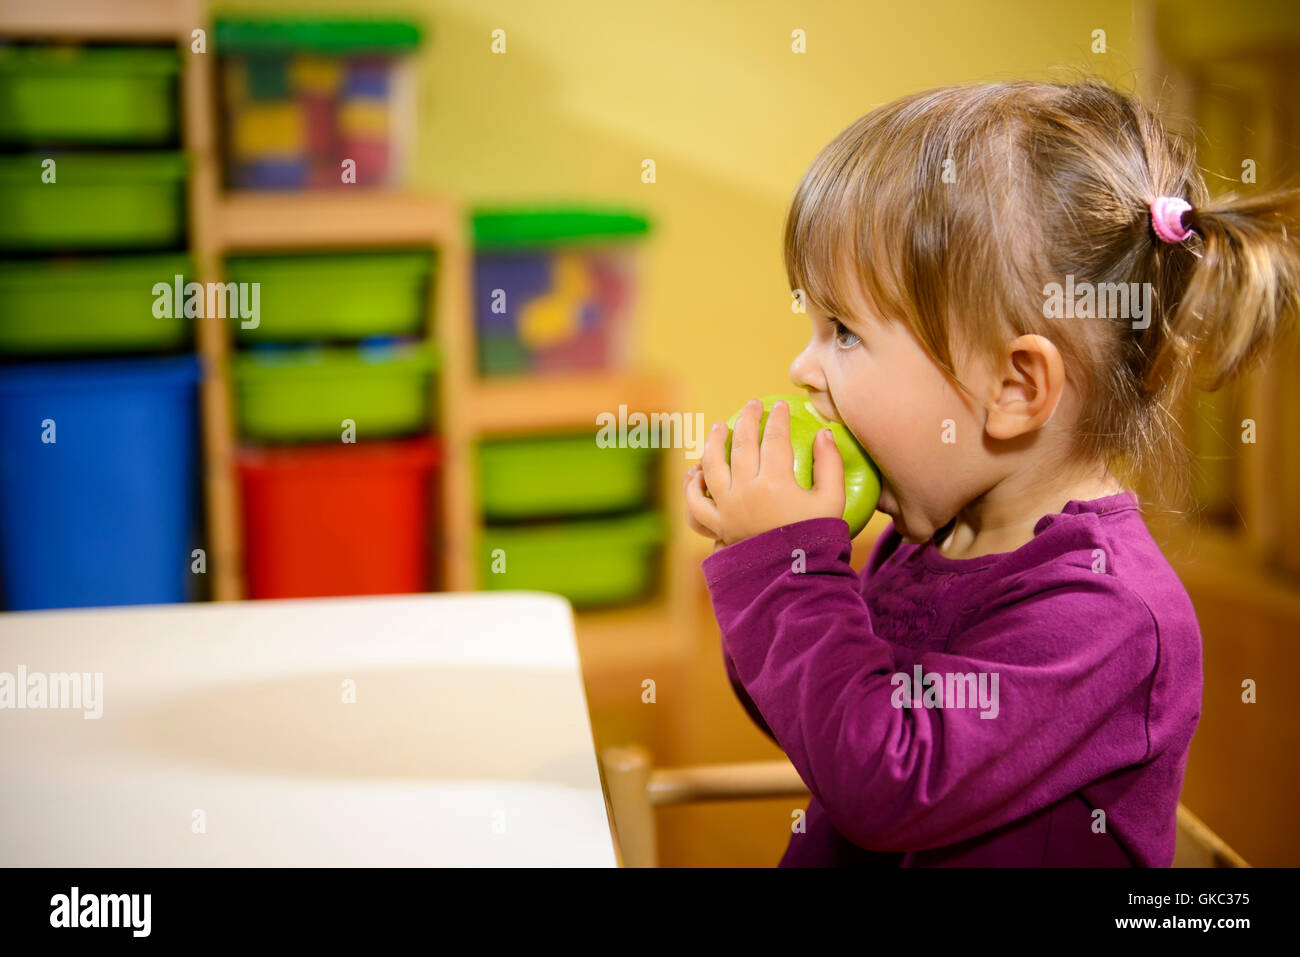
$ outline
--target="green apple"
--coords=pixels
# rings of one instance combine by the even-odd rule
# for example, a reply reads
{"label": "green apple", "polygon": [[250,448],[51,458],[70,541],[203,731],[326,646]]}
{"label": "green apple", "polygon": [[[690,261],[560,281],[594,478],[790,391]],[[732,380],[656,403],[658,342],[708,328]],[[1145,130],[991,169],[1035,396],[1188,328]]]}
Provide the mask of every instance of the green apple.
{"label": "green apple", "polygon": [[[843,517],[849,527],[850,537],[854,537],[864,528],[877,506],[880,493],[880,483],[877,468],[849,430],[842,424],[824,420],[804,394],[779,394],[762,397],[763,410],[759,425],[760,440],[769,414],[775,402],[784,400],[788,404],[790,412],[790,429],[796,481],[803,488],[812,489],[813,443],[818,432],[829,427],[843,461],[846,499]],[[729,432],[726,444],[726,455],[729,463],[735,425],[743,411],[743,407],[727,420]]]}

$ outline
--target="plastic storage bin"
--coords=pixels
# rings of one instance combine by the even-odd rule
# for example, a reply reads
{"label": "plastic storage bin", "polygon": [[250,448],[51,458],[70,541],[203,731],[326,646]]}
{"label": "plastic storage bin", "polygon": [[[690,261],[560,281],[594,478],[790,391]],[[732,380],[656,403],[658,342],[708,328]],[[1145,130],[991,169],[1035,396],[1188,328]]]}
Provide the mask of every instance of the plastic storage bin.
{"label": "plastic storage bin", "polygon": [[177,79],[180,61],[175,48],[122,48],[51,46],[0,46],[0,143],[7,145],[116,145],[161,146],[173,144],[177,136]]}
{"label": "plastic storage bin", "polygon": [[[109,154],[52,152],[48,154],[0,155],[0,249],[62,249],[173,248],[184,244],[184,204],[185,158],[179,153],[127,153]],[[54,182],[44,181],[46,160],[53,160]]]}
{"label": "plastic storage bin", "polygon": [[475,308],[479,372],[484,375],[616,368],[626,364],[629,328],[635,293],[635,241],[649,230],[648,220],[630,212],[574,209],[480,210],[473,217],[475,256]]}
{"label": "plastic storage bin", "polygon": [[218,18],[215,33],[220,62],[226,131],[225,142],[227,182],[230,187],[256,189],[294,189],[345,185],[344,162],[352,160],[355,185],[399,185],[405,178],[416,118],[414,70],[410,55],[420,44],[419,26],[401,21]]}
{"label": "plastic storage bin", "polygon": [[228,278],[234,282],[259,282],[260,321],[255,328],[244,328],[241,322],[233,323],[234,334],[242,341],[280,341],[360,338],[379,335],[417,335],[423,331],[433,259],[429,251],[280,257],[239,257],[228,260]]}
{"label": "plastic storage bin", "polygon": [[182,348],[191,341],[192,322],[172,308],[173,318],[155,316],[154,284],[167,283],[169,296],[177,274],[185,281],[194,271],[187,255],[167,256],[131,256],[97,259],[62,259],[0,262],[0,354],[24,356],[89,351],[158,351]]}
{"label": "plastic storage bin", "polygon": [[[480,544],[480,581],[485,590],[539,590],[561,594],[577,607],[586,607],[626,602],[646,596],[655,585],[658,550],[665,536],[663,517],[656,512],[645,512],[629,516],[594,520],[484,527]],[[499,559],[504,561],[504,572],[492,570]]]}
{"label": "plastic storage bin", "polygon": [[431,378],[435,364],[435,353],[427,343],[412,344],[252,351],[234,357],[239,427],[245,437],[258,440],[285,441],[341,438],[344,419],[355,422],[357,440],[403,435],[424,431],[432,413]]}
{"label": "plastic storage bin", "polygon": [[484,515],[490,520],[605,512],[645,507],[653,491],[657,448],[601,448],[589,432],[576,435],[484,441],[478,446],[481,505]]}
{"label": "plastic storage bin", "polygon": [[26,364],[0,368],[0,575],[5,606],[12,610],[82,606],[179,602],[191,597],[193,578],[190,569],[196,506],[196,400],[199,366],[195,356],[169,358]]}
{"label": "plastic storage bin", "polygon": [[404,441],[244,450],[239,453],[238,468],[242,497],[248,592],[250,598],[280,598],[336,595],[417,592],[430,588],[430,518],[436,487],[433,477],[439,462],[439,448],[431,439],[423,438]]}

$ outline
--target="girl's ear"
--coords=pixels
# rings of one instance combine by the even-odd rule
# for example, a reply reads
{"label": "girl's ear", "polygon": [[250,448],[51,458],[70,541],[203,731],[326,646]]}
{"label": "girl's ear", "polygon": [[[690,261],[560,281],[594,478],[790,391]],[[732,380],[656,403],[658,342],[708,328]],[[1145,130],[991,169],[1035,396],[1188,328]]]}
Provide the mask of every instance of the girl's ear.
{"label": "girl's ear", "polygon": [[1048,422],[1058,406],[1065,384],[1064,365],[1058,350],[1049,339],[1038,335],[1025,335],[1009,341],[993,370],[996,380],[993,384],[992,395],[986,406],[985,432],[993,439],[1008,440],[1037,430]]}

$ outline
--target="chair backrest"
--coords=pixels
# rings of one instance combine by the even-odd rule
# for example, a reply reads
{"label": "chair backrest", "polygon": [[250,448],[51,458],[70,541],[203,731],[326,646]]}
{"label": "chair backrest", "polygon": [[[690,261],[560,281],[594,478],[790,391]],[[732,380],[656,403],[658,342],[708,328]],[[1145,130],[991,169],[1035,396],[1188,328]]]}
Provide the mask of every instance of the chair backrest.
{"label": "chair backrest", "polygon": [[[650,753],[643,746],[610,747],[601,754],[601,766],[620,864],[625,867],[657,867],[657,839],[654,810],[656,806],[702,801],[721,801],[809,795],[808,791],[789,760],[654,769]],[[1174,867],[1247,867],[1251,866],[1212,830],[1180,803],[1178,807]]]}

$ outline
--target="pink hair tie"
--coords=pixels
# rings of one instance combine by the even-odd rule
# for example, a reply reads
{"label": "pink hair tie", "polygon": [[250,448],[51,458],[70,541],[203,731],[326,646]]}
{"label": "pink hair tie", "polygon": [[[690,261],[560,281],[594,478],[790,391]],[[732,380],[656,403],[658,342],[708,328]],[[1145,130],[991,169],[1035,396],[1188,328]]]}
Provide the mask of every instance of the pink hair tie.
{"label": "pink hair tie", "polygon": [[1160,196],[1151,202],[1150,209],[1153,230],[1160,239],[1167,243],[1181,243],[1192,235],[1193,231],[1184,227],[1182,221],[1183,214],[1193,209],[1188,202],[1178,197]]}

